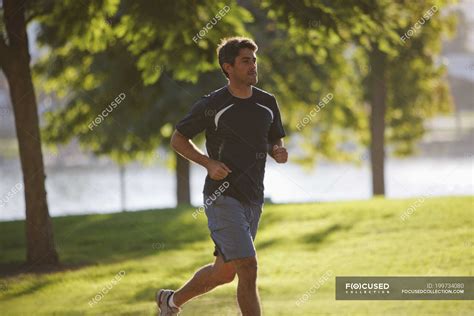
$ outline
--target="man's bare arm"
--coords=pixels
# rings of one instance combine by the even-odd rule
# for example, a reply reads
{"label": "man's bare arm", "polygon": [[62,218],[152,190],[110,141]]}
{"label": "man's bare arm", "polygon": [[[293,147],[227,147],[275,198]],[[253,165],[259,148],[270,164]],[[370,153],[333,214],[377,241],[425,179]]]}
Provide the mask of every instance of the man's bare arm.
{"label": "man's bare arm", "polygon": [[185,158],[198,164],[206,168],[209,162],[210,158],[203,153],[194,143],[179,132],[176,129],[171,138],[170,146],[179,154]]}
{"label": "man's bare arm", "polygon": [[224,163],[214,160],[205,155],[192,141],[180,133],[179,131],[175,130],[171,138],[170,146],[179,154],[185,158],[198,164],[206,168],[211,179],[217,180],[221,180],[225,178],[231,171]]}

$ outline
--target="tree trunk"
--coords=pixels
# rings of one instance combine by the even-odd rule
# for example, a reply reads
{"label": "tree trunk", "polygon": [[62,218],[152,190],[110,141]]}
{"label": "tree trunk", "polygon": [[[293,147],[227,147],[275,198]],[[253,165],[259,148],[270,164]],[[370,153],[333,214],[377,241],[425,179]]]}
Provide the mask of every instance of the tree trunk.
{"label": "tree trunk", "polygon": [[15,0],[4,0],[4,18],[9,42],[8,47],[3,38],[0,39],[0,63],[9,83],[10,94],[14,112],[16,132],[19,146],[19,151],[23,176],[26,211],[26,219],[25,223],[27,246],[27,264],[34,266],[57,264],[59,261],[54,242],[52,225],[47,204],[45,184],[45,176],[42,153],[36,99],[29,65],[30,59],[26,29],[25,14],[25,1]]}
{"label": "tree trunk", "polygon": [[184,204],[191,205],[190,190],[190,165],[189,161],[177,153],[175,153],[176,157],[176,180],[177,204]]}
{"label": "tree trunk", "polygon": [[385,54],[382,52],[375,46],[369,56],[371,69],[370,76],[370,92],[369,90],[371,110],[370,121],[371,145],[370,151],[371,157],[372,183],[372,187],[373,195],[385,195],[384,164],[385,153],[384,146],[384,141],[386,102],[386,89],[385,66]]}
{"label": "tree trunk", "polygon": [[125,179],[126,173],[126,169],[125,165],[120,163],[119,165],[119,169],[120,195],[120,207],[122,212],[125,212],[126,210],[126,177]]}

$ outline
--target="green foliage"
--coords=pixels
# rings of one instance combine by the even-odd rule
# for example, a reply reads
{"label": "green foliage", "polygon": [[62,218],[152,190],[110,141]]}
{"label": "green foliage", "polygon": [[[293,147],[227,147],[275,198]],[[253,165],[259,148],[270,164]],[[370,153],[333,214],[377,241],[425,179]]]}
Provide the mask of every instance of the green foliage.
{"label": "green foliage", "polygon": [[[216,70],[218,66],[215,56],[215,48],[219,39],[229,34],[246,34],[243,23],[251,21],[251,15],[233,2],[208,1],[204,4],[190,3],[183,1],[161,1],[155,2],[139,1],[104,2],[100,5],[82,1],[76,2],[57,3],[53,11],[38,18],[39,26],[38,41],[50,51],[34,68],[44,90],[64,99],[64,105],[47,113],[44,137],[49,144],[66,143],[76,136],[84,148],[98,155],[107,155],[121,163],[136,159],[153,159],[156,148],[162,145],[168,146],[170,125],[187,112],[191,104],[202,95],[222,85],[222,77]],[[192,39],[227,4],[230,9],[217,24],[196,42]],[[126,94],[125,100],[98,124],[91,129],[90,125],[111,103],[121,93]],[[75,20],[72,15],[61,16],[71,11],[81,11]]]}
{"label": "green foliage", "polygon": [[[449,1],[377,1],[361,0],[320,2],[266,0],[258,4],[252,1],[230,2],[228,13],[195,44],[193,38],[227,3],[215,0],[197,3],[159,1],[152,3],[145,1],[60,2],[53,5],[51,10],[39,16],[39,42],[49,48],[49,53],[35,69],[43,89],[65,99],[63,106],[46,114],[45,138],[49,143],[64,143],[77,136],[84,147],[100,155],[108,155],[119,161],[151,157],[158,146],[167,145],[173,124],[189,110],[189,106],[202,95],[221,86],[224,81],[218,70],[214,49],[221,37],[239,34],[251,34],[258,43],[260,86],[277,95],[287,131],[295,136],[293,142],[300,152],[293,156],[296,161],[309,166],[323,157],[335,160],[359,161],[360,153],[370,142],[368,118],[370,114],[370,82],[374,75],[368,57],[375,48],[384,54],[386,62],[383,78],[387,86],[386,138],[398,155],[412,154],[416,141],[424,135],[423,123],[425,119],[450,110],[452,106],[448,88],[443,78],[444,70],[436,58],[439,53],[441,36],[451,33],[455,22],[444,11]],[[98,126],[91,131],[88,126],[122,91],[127,98]],[[404,42],[400,39],[434,4],[439,9],[415,35]],[[322,108],[318,105],[329,94],[335,96]],[[301,123],[309,114],[310,121],[302,127]]]}
{"label": "green foliage", "polygon": [[[303,145],[307,150],[304,161],[312,163],[319,154],[333,159],[337,156],[346,157],[344,150],[336,146],[346,142],[367,146],[370,141],[367,118],[370,114],[369,102],[371,93],[370,81],[376,76],[367,58],[375,48],[380,50],[386,58],[385,72],[377,80],[386,80],[387,92],[386,139],[393,147],[395,155],[405,155],[413,153],[415,144],[424,134],[423,124],[426,119],[452,110],[452,101],[444,75],[446,71],[437,59],[440,51],[442,37],[453,33],[455,23],[454,18],[444,10],[452,1],[345,1],[318,2],[292,1],[267,1],[263,3],[269,10],[269,16],[279,21],[279,27],[288,30],[287,46],[296,47],[297,54],[283,60],[289,64],[284,81],[295,69],[298,76],[305,76],[308,72],[312,78],[306,78],[309,86],[317,91],[331,91],[334,95],[334,102],[323,110],[311,123],[312,128],[303,128]],[[404,42],[400,38],[435,5],[435,12],[410,39]],[[306,115],[300,110],[311,103],[292,103],[291,113],[286,113],[294,125],[296,119],[291,115]],[[296,93],[300,100],[311,94],[311,89]],[[322,71],[316,71],[312,65],[318,65],[320,69],[327,66],[327,75]],[[354,153],[353,146],[344,146]],[[306,71],[301,71],[301,65],[305,66]],[[305,58],[312,58],[308,64]],[[298,111],[298,104],[303,105]]]}
{"label": "green foliage", "polygon": [[[343,17],[339,12],[340,8],[337,4],[317,2],[307,5],[302,2],[266,1],[263,6],[268,8],[268,17],[270,26],[260,40],[267,41],[271,49],[262,53],[265,57],[260,67],[267,76],[262,76],[262,84],[277,95],[286,123],[286,129],[295,135],[292,142],[302,151],[292,156],[294,160],[309,167],[316,161],[324,157],[333,160],[340,161],[355,160],[360,154],[360,149],[347,145],[362,143],[364,137],[367,133],[366,110],[359,101],[361,93],[359,78],[351,71],[350,57],[347,53],[352,49],[344,34],[347,33],[340,21]],[[330,93],[335,97],[322,108],[319,103]]]}

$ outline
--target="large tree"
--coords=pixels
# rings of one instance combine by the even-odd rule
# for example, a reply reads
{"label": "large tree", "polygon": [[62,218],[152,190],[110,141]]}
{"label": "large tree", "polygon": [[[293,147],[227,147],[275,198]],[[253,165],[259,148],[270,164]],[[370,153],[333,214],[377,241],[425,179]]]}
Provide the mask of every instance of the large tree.
{"label": "large tree", "polygon": [[[221,86],[225,81],[219,71],[214,71],[218,66],[214,51],[221,37],[245,33],[241,23],[247,22],[246,26],[259,45],[259,67],[262,75],[260,85],[277,95],[285,115],[285,122],[290,131],[306,113],[309,106],[314,106],[317,100],[322,100],[329,93],[337,93],[337,97],[325,111],[328,119],[319,124],[321,132],[319,152],[330,158],[339,160],[348,159],[349,155],[338,150],[339,144],[360,134],[347,132],[333,132],[337,126],[345,126],[346,130],[361,129],[363,116],[357,107],[352,106],[355,102],[350,88],[354,83],[354,77],[347,73],[349,65],[343,54],[345,45],[330,31],[335,22],[329,16],[325,21],[325,31],[318,29],[316,25],[309,23],[311,38],[318,37],[319,50],[315,52],[304,45],[308,40],[303,34],[284,29],[281,21],[271,17],[250,1],[240,3],[255,16],[254,21],[246,10],[231,3],[229,12],[221,22],[217,23],[209,33],[194,45],[180,47],[174,51],[180,56],[198,55],[206,51],[205,66],[193,64],[189,71],[202,68],[202,73],[198,74],[197,81],[189,81],[193,76],[177,74],[176,67],[186,68],[186,57],[175,64],[157,64],[152,61],[143,64],[148,66],[142,69],[136,67],[150,49],[141,37],[135,38],[143,49],[135,51],[130,49],[128,40],[124,45],[120,37],[115,43],[94,54],[80,50],[76,54],[64,56],[49,55],[40,72],[48,77],[47,86],[53,91],[72,90],[67,106],[47,114],[46,135],[50,142],[65,142],[77,135],[82,144],[97,154],[107,155],[119,160],[125,161],[153,153],[153,149],[162,144],[167,145],[172,128],[171,122],[175,122],[187,112],[191,103],[205,93]],[[135,93],[127,95],[125,106],[115,111],[111,117],[103,122],[91,133],[86,127],[111,99],[110,92],[122,90],[118,87],[125,82],[127,87],[136,82]],[[176,155],[177,201],[189,203],[189,162]],[[120,20],[125,19],[124,29],[131,28],[134,35],[148,24],[131,27],[126,23],[144,14],[137,7],[137,11],[123,10],[134,17],[129,19],[118,14],[111,19],[111,29],[122,30]],[[71,81],[71,77],[65,77],[67,66],[84,72]],[[307,127],[304,132],[311,135],[301,142],[303,148],[311,147],[312,128]],[[86,77],[100,77],[100,85],[84,86]],[[205,15],[198,15],[204,21],[210,19],[219,6],[209,7]],[[48,45],[49,27],[45,26],[45,35],[39,38]],[[155,18],[156,28],[167,20]],[[130,138],[137,146],[124,148]],[[46,65],[55,60],[58,65],[52,69]],[[90,62],[84,68],[80,55]],[[153,44],[157,35],[150,35],[149,42]],[[145,82],[140,82],[140,72]],[[79,61],[65,60],[70,57]],[[147,15],[150,8],[144,8]]]}
{"label": "large tree", "polygon": [[367,72],[362,76],[364,101],[370,106],[370,150],[373,190],[373,195],[385,195],[385,158],[387,154],[386,143],[390,144],[393,155],[404,156],[414,153],[416,143],[424,134],[424,123],[426,119],[452,110],[452,101],[445,74],[445,68],[439,61],[442,37],[452,33],[454,29],[454,16],[448,14],[444,10],[450,1],[436,1],[428,0],[415,2],[409,1],[402,1],[395,3],[383,1],[371,6],[368,16],[374,22],[373,27],[354,34],[354,38],[359,47],[362,62],[367,66]]}
{"label": "large tree", "polygon": [[[339,57],[337,51],[325,49],[327,43],[343,42],[344,57],[353,66],[348,68],[346,63],[341,61],[346,73],[344,77],[350,76],[352,101],[340,107],[337,102],[332,103],[312,120],[312,130],[303,130],[306,139],[312,139],[312,146],[306,146],[309,160],[321,153],[325,156],[341,154],[342,150],[333,151],[341,141],[334,142],[335,135],[353,132],[350,140],[369,147],[372,175],[373,195],[385,195],[384,165],[387,143],[391,144],[394,154],[407,155],[413,152],[415,143],[424,135],[423,123],[428,118],[450,110],[452,103],[444,76],[444,69],[437,59],[440,50],[442,36],[453,30],[453,19],[447,14],[441,13],[451,1],[382,1],[360,0],[318,2],[269,0],[262,3],[269,9],[269,15],[275,17],[290,33],[294,34],[303,55],[312,55],[316,64],[325,63],[334,54]],[[337,83],[333,88],[335,100],[339,99],[341,94],[347,89]],[[416,23],[418,28],[411,38],[403,37]],[[331,119],[336,119],[337,129],[325,129]],[[435,6],[434,14],[426,13]],[[366,120],[360,117],[360,113],[365,114]]]}
{"label": "large tree", "polygon": [[[434,30],[426,26],[422,31],[430,35],[412,38],[414,46],[401,44],[400,37],[430,3],[412,5],[408,2],[337,1],[312,3],[275,1],[262,1],[262,7],[251,1],[239,2],[257,18],[245,26],[256,39],[260,47],[260,71],[263,75],[260,84],[277,95],[284,113],[287,130],[303,137],[294,137],[303,153],[297,161],[311,163],[319,156],[337,160],[353,160],[360,156],[354,145],[370,147],[374,194],[383,194],[385,145],[387,138],[397,154],[409,154],[422,133],[422,124],[426,117],[450,109],[446,86],[441,79],[442,71],[434,62],[439,35],[449,24],[443,19],[436,20]],[[60,8],[41,24],[40,41],[53,49],[45,64],[54,62],[55,67],[46,68],[48,80],[45,87],[68,96],[65,107],[47,115],[47,138],[53,142],[64,142],[77,135],[82,145],[96,153],[110,156],[120,162],[152,155],[157,146],[167,143],[174,123],[189,109],[189,104],[205,92],[222,85],[218,73],[207,73],[217,67],[214,49],[220,37],[246,33],[241,22],[251,20],[247,12],[232,2],[229,13],[196,43],[190,40],[226,3],[213,0],[201,6],[180,7],[180,3],[166,4],[158,13],[154,5],[124,1],[106,16],[95,18],[86,26],[101,31],[90,34],[72,15],[66,24],[74,26],[58,34],[57,21],[68,12]],[[189,202],[189,165],[177,155],[178,202]],[[92,131],[86,126],[122,91],[128,91],[125,103]],[[329,94],[333,96],[329,102],[321,104]],[[432,111],[425,110],[429,104],[435,104]],[[401,62],[408,68],[398,67]],[[194,18],[190,11],[198,12]]]}
{"label": "large tree", "polygon": [[[45,92],[53,92],[65,100],[65,105],[46,114],[45,136],[50,143],[66,143],[76,136],[82,146],[97,155],[107,155],[122,165],[136,159],[146,160],[155,157],[157,147],[168,147],[174,123],[189,110],[191,104],[207,92],[217,88],[224,83],[223,77],[216,72],[215,47],[220,38],[234,33],[245,34],[243,23],[252,17],[234,3],[215,0],[202,3],[189,3],[185,1],[168,2],[104,1],[102,6],[91,3],[87,4],[92,12],[104,12],[105,7],[109,8],[106,15],[89,17],[86,13],[75,15],[69,13],[82,10],[83,2],[57,4],[52,12],[40,21],[38,42],[51,50],[36,69],[44,81]],[[175,159],[178,203],[190,203],[189,162],[176,154]],[[98,124],[90,125],[114,99],[120,92],[125,94],[124,102]],[[67,24],[69,28],[60,28]]]}
{"label": "large tree", "polygon": [[2,24],[0,31],[0,66],[7,79],[14,112],[15,124],[23,176],[26,216],[25,224],[27,251],[27,264],[34,266],[50,264],[57,264],[59,260],[55,247],[53,235],[53,230],[49,214],[45,185],[45,174],[43,162],[36,98],[30,68],[30,54],[28,44],[26,9],[28,1],[22,0],[4,0],[1,10]]}
{"label": "large tree", "polygon": [[[250,1],[243,1],[242,5],[253,13],[254,19],[243,8],[231,3],[229,13],[204,37],[197,44],[179,47],[174,53],[180,56],[197,55],[206,52],[205,67],[193,63],[190,71],[202,68],[204,73],[199,74],[196,81],[189,82],[190,76],[177,76],[176,67],[186,68],[186,57],[175,64],[157,64],[152,61],[143,64],[148,66],[141,71],[144,82],[139,82],[140,71],[135,65],[141,65],[140,60],[149,53],[147,42],[137,36],[141,49],[136,51],[128,49],[128,42],[117,48],[122,39],[95,54],[81,52],[91,63],[81,68],[82,62],[61,61],[70,56],[49,55],[40,72],[47,75],[49,83],[45,85],[55,91],[62,82],[64,87],[73,91],[84,91],[71,94],[71,100],[66,106],[47,115],[46,135],[50,142],[65,142],[77,135],[82,144],[96,153],[124,159],[135,159],[153,152],[153,148],[163,144],[167,145],[172,128],[171,122],[175,122],[187,112],[191,103],[205,93],[221,86],[226,82],[219,71],[214,71],[218,66],[214,51],[221,37],[245,33],[241,23],[247,22],[246,26],[259,45],[259,67],[262,74],[260,85],[276,94],[282,106],[287,127],[295,126],[317,100],[321,100],[329,93],[337,91],[338,98],[331,101],[331,105],[327,112],[330,118],[320,125],[322,133],[320,151],[332,159],[348,159],[349,154],[338,150],[339,143],[359,135],[347,132],[333,132],[336,126],[345,126],[346,130],[360,128],[363,117],[353,105],[354,101],[350,88],[355,79],[347,71],[349,64],[344,58],[344,44],[330,33],[331,41],[325,41],[327,33],[310,24],[312,38],[319,35],[320,50],[315,54],[303,46],[308,40],[301,35],[284,29],[281,22],[271,17]],[[117,83],[125,83],[130,86],[134,82],[138,82],[131,97],[127,94],[126,104],[91,132],[85,127],[112,97],[105,92],[120,90]],[[177,154],[176,159],[177,191],[177,202],[190,203],[189,163]],[[57,59],[57,64],[77,68],[85,72],[73,80],[78,86],[71,86],[71,78],[64,77],[66,69],[55,66],[52,73],[46,65]],[[121,20],[135,20],[144,14],[139,10],[130,12],[127,8],[127,14],[132,14],[134,18],[121,17],[119,12],[112,20],[111,29],[121,30]],[[100,86],[85,87],[83,76],[100,77]],[[204,21],[210,19],[219,6],[209,7],[205,15],[198,15]],[[133,136],[136,146],[123,148]],[[312,138],[302,141],[303,148],[310,147]],[[329,17],[326,21],[328,31],[335,22]],[[156,28],[167,20],[155,18]],[[133,34],[139,33],[145,24],[133,29]],[[154,36],[150,35],[149,43],[155,43]],[[43,39],[48,46],[48,35]],[[73,59],[81,60],[76,54]],[[144,8],[147,15],[151,11]],[[100,104],[94,108],[93,102]],[[311,132],[311,128],[306,128],[306,132]]]}

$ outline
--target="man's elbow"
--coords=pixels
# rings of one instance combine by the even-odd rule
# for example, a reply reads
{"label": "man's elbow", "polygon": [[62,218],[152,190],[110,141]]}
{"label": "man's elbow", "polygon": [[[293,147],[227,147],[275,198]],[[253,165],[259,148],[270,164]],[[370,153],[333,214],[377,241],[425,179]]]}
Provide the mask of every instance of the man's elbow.
{"label": "man's elbow", "polygon": [[187,138],[180,133],[179,131],[175,130],[170,140],[170,145],[173,150],[178,151],[179,147],[183,140],[187,141]]}
{"label": "man's elbow", "polygon": [[176,150],[177,142],[177,136],[176,136],[178,132],[175,130],[172,135],[170,141],[170,147],[174,150]]}

